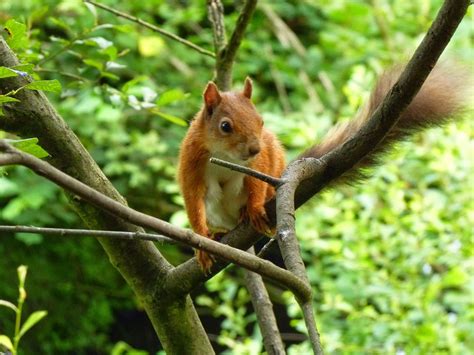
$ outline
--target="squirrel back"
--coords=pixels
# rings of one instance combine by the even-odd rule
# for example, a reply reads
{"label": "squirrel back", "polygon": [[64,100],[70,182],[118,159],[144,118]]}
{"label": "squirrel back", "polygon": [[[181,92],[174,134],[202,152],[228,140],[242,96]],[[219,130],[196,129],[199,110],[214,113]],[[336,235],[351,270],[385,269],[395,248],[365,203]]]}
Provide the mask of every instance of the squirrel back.
{"label": "squirrel back", "polygon": [[[349,171],[330,184],[333,185],[345,182],[352,183],[365,177],[363,172],[365,168],[369,168],[376,165],[380,162],[383,155],[392,145],[407,138],[416,132],[428,127],[439,126],[448,122],[460,114],[466,109],[468,98],[469,78],[464,71],[458,68],[450,68],[438,65],[432,71],[418,93],[410,104],[401,115],[396,125],[392,128],[378,145]],[[381,76],[371,94],[369,101],[353,120],[339,124],[332,128],[319,144],[313,146],[299,156],[299,158],[310,157],[319,158],[344,143],[354,135],[372,115],[383,100],[385,96],[395,83],[402,72],[402,68],[396,67]]]}

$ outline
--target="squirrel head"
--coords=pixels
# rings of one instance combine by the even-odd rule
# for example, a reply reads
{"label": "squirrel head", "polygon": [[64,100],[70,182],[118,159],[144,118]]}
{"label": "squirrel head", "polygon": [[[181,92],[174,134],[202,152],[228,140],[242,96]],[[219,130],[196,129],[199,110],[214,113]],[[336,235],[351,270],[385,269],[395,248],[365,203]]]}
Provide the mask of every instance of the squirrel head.
{"label": "squirrel head", "polygon": [[241,92],[220,92],[217,87],[213,82],[209,82],[203,94],[204,99],[203,118],[206,129],[206,138],[207,148],[212,156],[243,165],[247,164],[260,152],[262,144],[261,138],[262,134],[263,122],[255,107],[251,101],[252,89],[252,83],[251,79],[247,77],[245,81],[244,87]]}

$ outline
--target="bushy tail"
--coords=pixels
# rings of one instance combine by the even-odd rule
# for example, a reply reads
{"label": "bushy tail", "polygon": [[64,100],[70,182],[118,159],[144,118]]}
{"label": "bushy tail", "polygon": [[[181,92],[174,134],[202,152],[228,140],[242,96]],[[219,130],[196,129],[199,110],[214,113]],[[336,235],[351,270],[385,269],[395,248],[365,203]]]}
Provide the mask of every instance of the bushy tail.
{"label": "bushy tail", "polygon": [[[394,144],[407,138],[416,132],[425,128],[441,125],[458,116],[467,108],[469,97],[469,92],[473,85],[468,72],[460,69],[451,69],[446,66],[437,66],[433,70],[412,102],[402,114],[398,122],[378,145],[349,171],[335,182],[353,182],[364,177],[363,170],[377,164],[383,154]],[[369,102],[354,120],[342,123],[334,127],[321,142],[304,152],[300,157],[321,157],[342,144],[354,135],[372,115],[398,78],[401,73],[401,68],[395,68],[382,75],[371,95]]]}

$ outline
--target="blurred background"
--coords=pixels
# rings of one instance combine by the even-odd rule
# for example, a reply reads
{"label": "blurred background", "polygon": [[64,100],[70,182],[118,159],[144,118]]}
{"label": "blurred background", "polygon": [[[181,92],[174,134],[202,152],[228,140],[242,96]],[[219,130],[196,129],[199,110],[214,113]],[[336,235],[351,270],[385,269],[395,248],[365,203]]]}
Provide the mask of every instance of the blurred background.
{"label": "blurred background", "polygon": [[[468,118],[445,127],[430,130],[397,147],[366,182],[319,194],[297,212],[297,232],[313,288],[319,329],[328,354],[467,354],[474,346],[472,230],[474,219],[472,184],[472,129]],[[178,150],[188,124],[201,105],[202,89],[213,76],[213,60],[136,24],[84,4],[78,0],[3,0],[0,4],[0,23],[2,27],[12,19],[24,25],[28,38],[14,49],[23,63],[32,63],[39,78],[60,80],[63,93],[47,95],[107,175],[133,208],[169,221],[178,226],[189,226],[175,179]],[[234,73],[234,86],[239,89],[248,74],[254,81],[254,101],[266,122],[286,146],[289,160],[322,137],[337,122],[350,119],[368,97],[377,75],[390,65],[408,60],[443,2],[439,0],[295,1],[260,1],[237,57]],[[110,263],[98,243],[93,238],[71,239],[19,233],[12,235],[3,234],[0,240],[0,299],[17,300],[17,265],[28,265],[26,314],[39,309],[48,310],[48,316],[21,341],[23,354],[156,354],[161,348],[153,329],[136,298]],[[241,270],[232,266],[192,294],[199,312],[217,352],[225,354],[258,354],[264,350]],[[0,173],[0,223],[69,228],[85,227],[69,207],[61,189],[23,168],[11,167]],[[143,19],[212,51],[213,37],[204,1],[173,1],[145,0],[133,2],[105,0],[101,2]],[[304,324],[292,297],[272,284],[268,285],[289,354],[309,353],[309,345],[303,341]],[[474,29],[471,8],[442,58],[472,66]],[[158,244],[160,251],[175,265],[193,256],[192,249]],[[233,28],[243,1],[224,1],[228,35]],[[0,307],[0,333],[11,335],[14,321],[10,310]],[[12,136],[0,131],[0,138]]]}

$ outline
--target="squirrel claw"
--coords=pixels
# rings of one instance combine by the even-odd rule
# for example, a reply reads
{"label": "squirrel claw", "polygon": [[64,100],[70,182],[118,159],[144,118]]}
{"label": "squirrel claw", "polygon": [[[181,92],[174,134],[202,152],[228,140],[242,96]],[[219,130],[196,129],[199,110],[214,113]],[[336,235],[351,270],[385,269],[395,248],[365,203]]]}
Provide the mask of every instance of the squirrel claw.
{"label": "squirrel claw", "polygon": [[214,263],[215,259],[212,255],[202,250],[197,250],[196,253],[197,260],[203,272],[207,275],[210,273],[210,270]]}
{"label": "squirrel claw", "polygon": [[261,208],[251,209],[247,208],[243,209],[241,215],[241,219],[249,220],[252,225],[258,232],[267,236],[272,236],[274,231],[270,227],[270,223],[267,215],[263,206]]}

